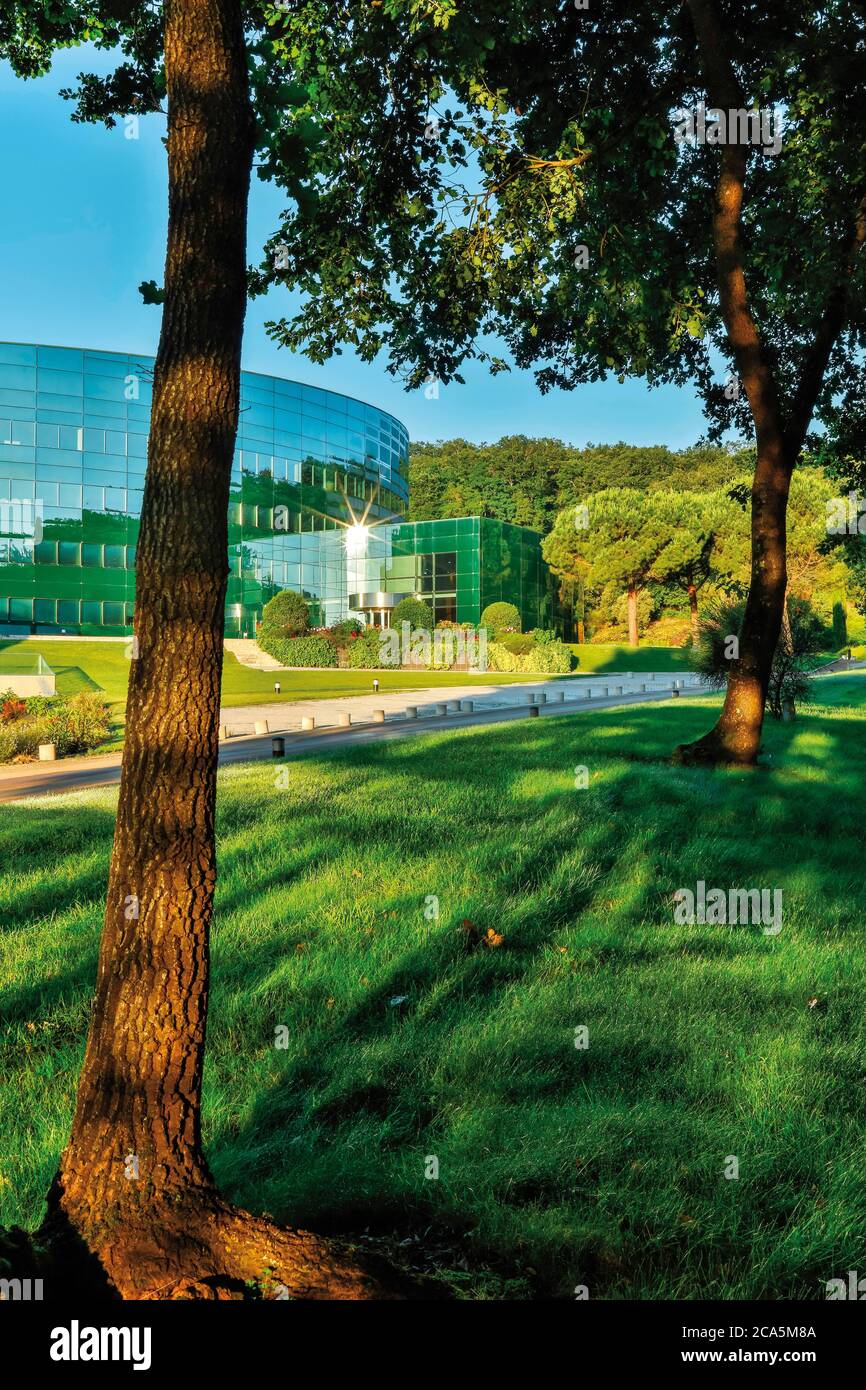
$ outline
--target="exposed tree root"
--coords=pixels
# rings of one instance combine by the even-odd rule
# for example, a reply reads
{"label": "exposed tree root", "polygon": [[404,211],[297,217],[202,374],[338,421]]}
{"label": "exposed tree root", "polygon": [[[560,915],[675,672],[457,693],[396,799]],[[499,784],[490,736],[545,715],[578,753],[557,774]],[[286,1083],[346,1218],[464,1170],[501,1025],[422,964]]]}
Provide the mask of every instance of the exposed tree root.
{"label": "exposed tree root", "polygon": [[758,751],[750,745],[741,747],[719,735],[716,730],[712,730],[707,735],[691,743],[679,745],[674,751],[671,758],[673,764],[679,766],[727,767],[754,768]]}
{"label": "exposed tree root", "polygon": [[214,1192],[196,1193],[195,1198],[129,1217],[128,1212],[87,1232],[71,1221],[57,1200],[59,1194],[55,1183],[45,1223],[33,1238],[17,1228],[0,1232],[0,1274],[13,1278],[43,1278],[45,1301],[62,1302],[72,1290],[95,1300],[242,1300],[246,1299],[363,1300],[423,1298],[422,1287],[377,1258],[307,1232],[287,1228],[229,1205]]}

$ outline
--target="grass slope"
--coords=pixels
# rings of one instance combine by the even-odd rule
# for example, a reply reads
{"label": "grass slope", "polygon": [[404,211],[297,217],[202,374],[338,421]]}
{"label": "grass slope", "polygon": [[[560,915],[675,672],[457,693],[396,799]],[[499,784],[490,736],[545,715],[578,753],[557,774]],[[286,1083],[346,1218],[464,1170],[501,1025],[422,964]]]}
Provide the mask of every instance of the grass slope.
{"label": "grass slope", "polygon": [[[415,738],[288,764],[288,788],[277,788],[273,765],[240,765],[220,774],[220,865],[205,1092],[205,1137],[218,1179],[237,1201],[307,1226],[406,1239],[402,1252],[470,1296],[571,1296],[577,1283],[603,1298],[823,1298],[825,1281],[859,1265],[866,1237],[866,972],[862,860],[866,679],[852,675],[825,682],[811,716],[768,728],[766,767],[752,775],[673,769],[665,760],[672,745],[707,728],[707,703],[641,707]],[[68,1128],[95,967],[115,798],[108,790],[0,807],[2,1048],[0,1222],[34,1226]],[[674,926],[672,893],[703,878],[709,885],[782,888],[784,929],[772,938],[756,927]],[[493,949],[472,943],[491,927],[505,939]],[[740,1179],[723,1177],[729,1154],[740,1158]],[[589,787],[575,789],[575,766],[589,768]],[[589,1049],[573,1046],[578,1026],[589,1027]],[[439,1180],[424,1178],[429,1155],[439,1158]],[[288,1029],[285,1049],[274,1046],[278,1026]]]}

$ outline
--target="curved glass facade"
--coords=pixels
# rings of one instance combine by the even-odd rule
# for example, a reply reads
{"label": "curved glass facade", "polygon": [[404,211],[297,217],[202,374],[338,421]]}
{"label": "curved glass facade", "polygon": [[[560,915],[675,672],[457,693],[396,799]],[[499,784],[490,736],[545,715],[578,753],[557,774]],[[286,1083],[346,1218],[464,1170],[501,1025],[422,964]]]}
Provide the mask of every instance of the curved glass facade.
{"label": "curved glass facade", "polygon": [[[118,636],[131,630],[135,585],[135,552],[146,463],[153,357],[0,342],[0,634],[65,633]],[[404,517],[407,507],[408,432],[394,416],[349,397],[275,377],[241,372],[241,411],[231,487],[226,635],[252,637],[264,603],[282,588],[299,590],[310,600],[313,622],[329,625],[350,611],[344,528],[363,515],[368,525]]]}

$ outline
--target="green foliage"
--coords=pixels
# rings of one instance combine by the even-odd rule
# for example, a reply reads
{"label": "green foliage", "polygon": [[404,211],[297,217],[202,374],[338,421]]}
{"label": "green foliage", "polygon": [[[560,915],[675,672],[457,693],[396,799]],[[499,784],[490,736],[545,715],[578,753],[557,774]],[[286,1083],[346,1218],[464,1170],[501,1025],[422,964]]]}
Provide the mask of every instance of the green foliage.
{"label": "green foliage", "polygon": [[525,655],[534,650],[536,645],[533,636],[529,634],[503,632],[496,640],[507,650],[514,654]]}
{"label": "green foliage", "polygon": [[308,603],[301,594],[290,590],[283,590],[274,596],[263,608],[259,642],[263,649],[273,655],[267,643],[276,638],[297,637],[308,632],[310,615]]}
{"label": "green foliage", "polygon": [[[774,718],[781,719],[784,701],[801,702],[809,699],[818,656],[827,645],[827,630],[806,601],[788,598],[789,631],[782,630],[773,659],[767,697],[767,708]],[[692,664],[714,688],[723,689],[738,656],[738,647],[731,639],[739,639],[746,602],[729,600],[714,603],[704,615],[700,624],[698,642],[691,654]]]}
{"label": "green foliage", "polygon": [[502,640],[488,643],[488,663],[490,671],[533,674],[568,674],[572,669],[574,661],[570,648],[558,640],[541,646],[531,643],[529,651],[513,651]]}
{"label": "green foliage", "polygon": [[334,624],[329,630],[333,638],[338,644],[344,644],[346,640],[363,632],[364,628],[363,622],[354,618],[348,618]]}
{"label": "green foliage", "polygon": [[498,636],[504,633],[520,633],[522,624],[518,607],[508,602],[498,601],[488,605],[481,614],[480,623],[493,631],[494,636]]}
{"label": "green foliage", "polygon": [[833,604],[832,613],[832,628],[834,648],[838,650],[846,645],[848,640],[846,610],[844,604],[837,601]]}
{"label": "green foliage", "polygon": [[294,637],[278,637],[268,635],[267,644],[260,640],[260,644],[275,660],[288,667],[333,667],[337,665],[337,652],[335,644],[326,637],[318,635],[309,635]]}
{"label": "green foliage", "polygon": [[106,741],[111,733],[110,707],[99,693],[84,690],[68,699],[37,697],[22,704],[22,713],[0,727],[0,763],[16,757],[35,757],[40,744],[55,743],[58,756],[71,756],[88,752]]}
{"label": "green foliage", "polygon": [[[612,0],[594,20],[568,6],[514,8],[489,0],[464,8],[419,7],[417,0],[391,0],[359,25],[353,6],[336,16],[324,0],[314,0],[285,15],[285,44],[315,80],[287,115],[286,130],[305,143],[307,200],[284,218],[252,281],[256,294],[279,282],[302,293],[293,316],[268,325],[275,339],[321,362],[347,343],[366,361],[387,349],[390,368],[416,387],[432,372],[442,381],[461,380],[464,363],[476,357],[496,372],[508,369],[504,348],[519,367],[535,369],[540,386],[569,388],[607,376],[644,376],[653,383],[694,381],[716,438],[733,428],[746,438],[753,428],[745,391],[732,398],[724,391],[732,347],[722,318],[707,209],[714,204],[723,151],[708,144],[677,143],[672,113],[695,106],[706,88],[690,7],[643,6]],[[866,107],[848,100],[860,79],[861,20],[856,7],[768,0],[757,19],[751,0],[732,0],[723,11],[723,58],[744,86],[743,98],[786,112],[782,154],[748,160],[746,185],[749,304],[769,348],[783,419],[792,411],[822,316],[849,279],[846,255],[862,193],[861,151],[866,137]],[[821,417],[864,415],[866,367],[856,349],[864,326],[864,264],[860,256],[818,407]],[[296,145],[288,162],[275,150],[269,173],[298,180]],[[277,241],[287,247],[286,270],[275,270],[271,253]],[[424,140],[425,122],[438,122],[434,138]],[[368,151],[384,149],[389,158],[371,161]]]}
{"label": "green foliage", "polygon": [[354,669],[386,669],[400,666],[399,651],[392,657],[391,652],[392,644],[389,640],[387,634],[376,628],[369,628],[352,643],[349,649],[349,664]]}
{"label": "green foliage", "polygon": [[429,631],[433,630],[435,618],[432,608],[424,601],[410,597],[406,597],[399,602],[393,610],[391,617],[391,627],[399,631],[402,622],[409,622],[411,629],[423,629]]}
{"label": "green foliage", "polygon": [[474,444],[461,439],[432,443],[415,443],[410,446],[410,518],[416,520],[478,515],[532,528],[545,534],[551,529],[558,511],[608,487],[626,486],[647,490],[713,490],[743,472],[750,462],[748,451],[707,445],[674,452],[664,446],[594,445],[578,448],[554,439],[511,435],[494,443]]}

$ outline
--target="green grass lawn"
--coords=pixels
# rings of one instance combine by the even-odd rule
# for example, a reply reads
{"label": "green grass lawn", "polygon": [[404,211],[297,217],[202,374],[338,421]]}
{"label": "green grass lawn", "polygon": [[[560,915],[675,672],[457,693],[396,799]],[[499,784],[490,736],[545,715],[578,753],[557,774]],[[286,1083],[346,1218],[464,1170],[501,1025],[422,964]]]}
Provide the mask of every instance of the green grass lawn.
{"label": "green grass lawn", "polygon": [[[524,674],[473,674],[469,673],[343,670],[306,670],[262,671],[241,664],[232,652],[224,652],[222,703],[227,709],[248,705],[370,694],[374,675],[379,681],[381,691],[493,684],[508,684],[534,679]],[[4,671],[35,669],[34,656],[40,653],[55,673],[57,694],[71,696],[82,690],[102,690],[112,705],[112,738],[92,751],[97,755],[122,747],[129,662],[125,643],[86,640],[27,639],[23,641],[0,642],[0,690]],[[276,679],[282,684],[279,697],[273,692]]]}
{"label": "green grass lawn", "polygon": [[[467,1296],[569,1296],[582,1283],[594,1298],[824,1298],[824,1283],[861,1263],[866,1242],[866,976],[863,870],[866,678],[853,675],[821,683],[821,705],[792,725],[769,724],[764,767],[752,774],[673,769],[666,760],[672,745],[707,728],[707,702],[618,710],[407,739],[289,763],[289,788],[277,789],[273,764],[243,764],[220,774],[220,869],[205,1087],[205,1137],[217,1178],[236,1201],[307,1226],[361,1235],[436,1271]],[[93,979],[116,795],[104,790],[0,807],[0,917],[3,945],[0,1224],[35,1225],[68,1128]],[[672,893],[701,879],[709,885],[783,889],[783,931],[773,938],[757,927],[675,926]],[[493,948],[473,943],[491,927],[505,939]],[[728,1155],[739,1157],[740,1179],[724,1178]],[[439,1180],[424,1179],[429,1155],[439,1158]],[[575,789],[575,767],[589,768],[589,787]],[[573,1046],[577,1027],[589,1028],[589,1049]],[[273,1046],[277,1026],[288,1026],[288,1048]],[[438,898],[439,919],[424,916],[429,894]]]}
{"label": "green grass lawn", "polygon": [[[287,700],[312,699],[370,693],[374,676],[379,679],[381,691],[453,685],[506,684],[534,679],[531,675],[493,673],[478,675],[468,673],[346,670],[305,670],[263,671],[242,665],[232,653],[225,651],[222,700],[225,707]],[[72,695],[81,690],[103,690],[109,700],[121,708],[125,702],[129,664],[124,643],[78,640],[29,639],[21,642],[0,642],[0,687],[4,672],[26,665],[29,671],[35,653],[41,654],[56,674],[58,694]],[[282,689],[280,697],[274,695],[274,681],[279,679]]]}
{"label": "green grass lawn", "polygon": [[685,648],[645,646],[634,648],[624,644],[568,644],[578,663],[578,674],[605,672],[615,673],[652,671],[671,672],[691,669]]}

